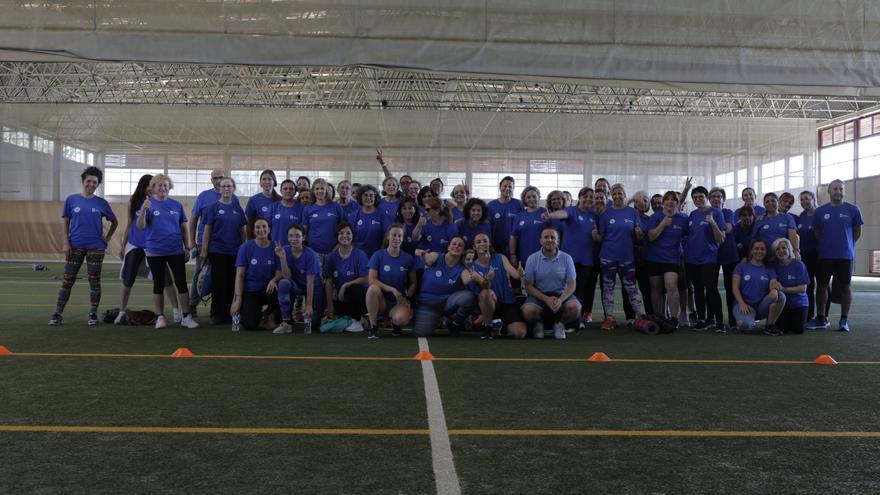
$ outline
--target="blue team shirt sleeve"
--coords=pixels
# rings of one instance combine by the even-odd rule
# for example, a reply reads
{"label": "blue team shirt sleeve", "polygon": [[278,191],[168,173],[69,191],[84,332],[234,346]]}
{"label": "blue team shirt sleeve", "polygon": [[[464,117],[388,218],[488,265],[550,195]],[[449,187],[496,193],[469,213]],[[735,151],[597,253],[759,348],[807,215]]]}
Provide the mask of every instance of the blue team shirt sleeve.
{"label": "blue team shirt sleeve", "polygon": [[364,277],[368,277],[368,261],[365,253],[361,250],[355,249],[353,255],[355,258],[355,265],[357,276],[356,278]]}
{"label": "blue team shirt sleeve", "polygon": [[566,268],[566,281],[571,282],[576,281],[576,272],[573,260],[571,256],[565,256]]}
{"label": "blue team shirt sleeve", "polygon": [[381,255],[382,251],[376,251],[371,257],[368,263],[368,269],[373,269],[378,271],[381,264]]}
{"label": "blue team shirt sleeve", "polygon": [[538,256],[529,256],[528,260],[527,258],[524,274],[524,278],[529,281],[532,285],[536,284],[536,267]]}

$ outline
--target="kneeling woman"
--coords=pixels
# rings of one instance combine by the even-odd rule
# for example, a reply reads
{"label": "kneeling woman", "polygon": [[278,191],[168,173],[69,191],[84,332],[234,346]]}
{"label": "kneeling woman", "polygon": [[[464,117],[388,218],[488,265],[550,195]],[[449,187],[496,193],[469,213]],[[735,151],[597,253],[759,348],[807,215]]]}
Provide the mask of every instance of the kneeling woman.
{"label": "kneeling woman", "polygon": [[386,248],[374,252],[368,264],[369,287],[366,296],[366,306],[368,310],[368,319],[365,323],[369,339],[379,338],[378,327],[378,319],[381,314],[388,313],[392,323],[394,335],[400,335],[402,326],[408,324],[412,317],[411,299],[416,291],[416,258],[401,250],[404,238],[404,227],[400,224],[392,224],[387,231]]}
{"label": "kneeling woman", "polygon": [[806,290],[810,280],[806,266],[802,261],[795,259],[792,246],[789,240],[784,238],[779,238],[774,241],[771,247],[776,259],[775,269],[781,288],[786,297],[785,307],[777,321],[777,326],[783,333],[803,333],[809,305]]}
{"label": "kneeling woman", "polygon": [[485,233],[478,233],[473,241],[476,254],[476,258],[470,266],[472,280],[470,286],[473,292],[477,294],[480,313],[479,321],[482,328],[482,339],[492,338],[491,325],[493,318],[500,318],[502,322],[501,335],[508,335],[514,338],[525,338],[527,331],[527,326],[522,316],[511,287],[510,278],[519,279],[521,274],[509,261],[504,255],[492,252],[490,237]]}
{"label": "kneeling woman", "polygon": [[425,264],[425,269],[414,319],[413,333],[417,336],[424,337],[431,336],[444,315],[452,317],[450,332],[457,335],[463,328],[463,323],[475,306],[475,298],[473,293],[464,287],[471,282],[470,272],[465,269],[463,262],[465,243],[463,238],[456,235],[450,239],[446,253],[442,255],[434,252],[422,253],[421,257]]}
{"label": "kneeling woman", "polygon": [[777,336],[781,334],[775,324],[783,309],[786,299],[777,280],[777,276],[773,269],[767,266],[767,244],[759,239],[753,239],[750,245],[748,259],[739,263],[734,270],[732,284],[733,293],[737,302],[734,308],[734,316],[736,320],[737,330],[744,332],[751,332],[756,325],[757,320],[766,318],[767,322],[764,331],[766,335]]}
{"label": "kneeling woman", "polygon": [[[230,311],[231,315],[240,314],[240,324],[247,330],[259,330],[263,314],[274,315],[278,308],[275,295],[277,284],[275,279],[277,262],[276,252],[283,252],[278,243],[274,246],[269,238],[270,228],[268,220],[258,217],[253,224],[255,239],[247,241],[239,247],[236,259],[236,277],[234,295]],[[269,329],[273,326],[271,322],[267,322]]]}
{"label": "kneeling woman", "polygon": [[323,274],[327,307],[326,312],[328,317],[332,319],[339,315],[350,316],[354,320],[347,330],[352,331],[363,331],[360,320],[366,312],[365,300],[368,283],[368,260],[366,254],[353,246],[354,237],[352,225],[347,222],[341,222],[336,229],[336,248],[327,255],[323,267]]}
{"label": "kneeling woman", "polygon": [[323,302],[321,274],[317,253],[303,244],[305,235],[304,228],[300,225],[291,225],[287,231],[288,247],[282,248],[276,244],[276,254],[279,260],[278,270],[276,274],[278,297],[281,312],[282,322],[272,333],[279,334],[292,333],[291,319],[292,305],[291,296],[305,296],[305,301],[303,309],[304,323],[304,332],[308,334],[320,330],[320,322],[323,311]]}

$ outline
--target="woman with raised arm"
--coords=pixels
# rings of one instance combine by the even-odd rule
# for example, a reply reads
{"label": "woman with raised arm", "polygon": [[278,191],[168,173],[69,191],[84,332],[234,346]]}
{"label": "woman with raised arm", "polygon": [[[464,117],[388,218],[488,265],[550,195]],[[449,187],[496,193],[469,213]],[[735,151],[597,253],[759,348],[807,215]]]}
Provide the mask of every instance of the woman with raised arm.
{"label": "woman with raised arm", "polygon": [[[90,291],[89,299],[90,305],[87,321],[88,326],[96,326],[98,322],[97,312],[101,297],[101,274],[106,247],[119,224],[108,202],[94,193],[103,180],[103,172],[96,167],[88,167],[81,173],[82,192],[70,195],[66,198],[62,213],[64,230],[63,237],[63,253],[65,257],[65,265],[61,288],[58,294],[55,311],[48,323],[53,326],[62,324],[64,311],[82,264],[86,262]],[[104,219],[110,223],[109,231],[104,235]]]}
{"label": "woman with raised arm", "polygon": [[366,296],[366,304],[368,316],[364,326],[370,339],[379,339],[378,318],[387,312],[392,322],[393,335],[401,335],[403,326],[407,325],[412,318],[412,302],[416,289],[416,259],[400,249],[404,238],[404,227],[399,224],[392,224],[387,230],[386,247],[373,254],[368,264],[369,287]]}
{"label": "woman with raised arm", "polygon": [[478,233],[474,239],[475,259],[468,267],[471,277],[469,287],[477,297],[480,312],[480,316],[474,325],[480,328],[483,339],[492,339],[492,320],[498,317],[502,322],[500,334],[519,339],[525,338],[527,334],[527,327],[511,288],[510,279],[520,279],[521,274],[504,255],[493,251],[488,233]]}
{"label": "woman with raised arm", "polygon": [[248,238],[254,238],[253,225],[255,220],[259,218],[264,218],[271,222],[272,208],[273,204],[281,200],[281,196],[275,190],[277,183],[276,174],[271,170],[265,170],[260,173],[259,182],[261,191],[250,197],[246,205],[245,212],[247,219],[247,230]]}
{"label": "woman with raised arm", "polygon": [[233,297],[236,272],[235,262],[239,247],[247,240],[245,212],[233,198],[235,183],[232,178],[224,177],[220,183],[221,198],[205,210],[204,219],[205,227],[200,255],[203,261],[210,259],[212,274],[212,293],[210,318],[211,324],[220,324],[228,322],[230,317],[230,309]]}
{"label": "woman with raised arm", "polygon": [[708,203],[708,190],[701,185],[692,190],[691,196],[696,209],[690,213],[684,249],[684,255],[688,281],[693,284],[697,313],[697,322],[693,325],[693,330],[704,331],[713,325],[716,332],[722,333],[726,331],[718,286],[718,249],[724,242],[726,227],[723,214],[720,209],[714,208]]}
{"label": "woman with raised arm", "polygon": [[667,305],[672,322],[677,327],[679,322],[678,317],[681,310],[679,288],[681,246],[687,226],[688,216],[680,212],[679,192],[668,191],[662,196],[663,209],[650,217],[647,226],[647,245],[646,260],[650,277],[651,293],[655,315],[665,317]]}

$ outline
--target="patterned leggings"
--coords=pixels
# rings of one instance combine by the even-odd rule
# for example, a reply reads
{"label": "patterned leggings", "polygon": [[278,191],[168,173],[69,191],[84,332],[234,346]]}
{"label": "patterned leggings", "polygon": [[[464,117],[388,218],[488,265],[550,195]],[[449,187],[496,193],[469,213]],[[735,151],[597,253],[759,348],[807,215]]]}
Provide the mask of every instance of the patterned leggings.
{"label": "patterned leggings", "polygon": [[636,282],[635,263],[632,261],[625,262],[600,259],[600,268],[603,280],[602,295],[602,302],[604,311],[608,318],[613,316],[615,280],[619,274],[625,291],[637,317],[645,314],[643,302],[637,287]]}
{"label": "patterned leggings", "polygon": [[71,248],[67,256],[64,270],[62,286],[58,294],[56,309],[56,313],[61,314],[64,310],[69,298],[78,273],[84,261],[86,262],[90,291],[90,313],[96,313],[101,297],[101,273],[105,250],[99,249]]}

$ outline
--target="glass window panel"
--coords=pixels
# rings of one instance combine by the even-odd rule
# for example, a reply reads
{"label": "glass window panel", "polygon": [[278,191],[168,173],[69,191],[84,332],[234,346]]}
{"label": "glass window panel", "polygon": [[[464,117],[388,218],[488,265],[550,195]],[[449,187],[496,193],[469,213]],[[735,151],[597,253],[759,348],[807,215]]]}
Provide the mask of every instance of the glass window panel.
{"label": "glass window panel", "polygon": [[518,174],[513,174],[501,172],[496,173],[486,172],[474,172],[472,175],[472,196],[486,200],[487,202],[498,197],[498,192],[499,184],[502,178],[509,175],[514,179],[515,183],[513,196],[517,198],[519,197],[526,184],[526,174],[522,173]]}
{"label": "glass window panel", "polygon": [[859,133],[861,137],[865,137],[870,135],[874,133],[873,124],[873,117],[867,117],[859,120]]}
{"label": "glass window panel", "polygon": [[854,143],[850,142],[826,148],[821,150],[820,155],[821,164],[820,169],[820,183],[825,184],[837,179],[844,180],[849,180],[853,178]]}
{"label": "glass window panel", "polygon": [[867,177],[880,175],[880,134],[869,138],[863,139],[859,141],[859,166],[858,173],[859,177]]}

